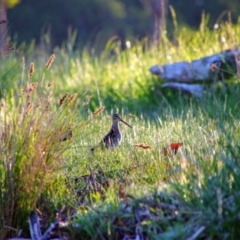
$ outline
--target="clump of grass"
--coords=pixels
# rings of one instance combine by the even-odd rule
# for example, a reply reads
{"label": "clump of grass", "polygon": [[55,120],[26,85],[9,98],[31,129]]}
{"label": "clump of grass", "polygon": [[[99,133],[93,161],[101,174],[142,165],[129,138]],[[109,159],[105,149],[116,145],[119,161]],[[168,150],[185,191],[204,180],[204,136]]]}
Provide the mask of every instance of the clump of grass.
{"label": "clump of grass", "polygon": [[[55,178],[64,161],[63,156],[67,149],[67,141],[71,141],[76,123],[74,122],[76,105],[74,101],[78,95],[74,95],[65,108],[58,108],[53,97],[49,87],[47,87],[43,81],[38,83],[27,83],[22,92],[2,100],[0,120],[0,185],[0,206],[1,218],[0,223],[1,235],[1,239],[12,236],[16,236],[20,229],[24,228],[27,223],[28,216],[31,210],[34,209],[39,198],[45,189]],[[34,72],[30,71],[29,75]],[[60,187],[59,185],[55,191]]]}

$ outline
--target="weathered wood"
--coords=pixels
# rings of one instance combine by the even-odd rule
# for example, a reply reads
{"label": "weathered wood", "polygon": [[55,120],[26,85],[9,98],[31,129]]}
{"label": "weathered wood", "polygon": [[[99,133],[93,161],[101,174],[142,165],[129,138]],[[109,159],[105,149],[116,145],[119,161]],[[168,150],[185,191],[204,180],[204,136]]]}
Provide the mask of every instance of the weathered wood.
{"label": "weathered wood", "polygon": [[[220,77],[220,73],[223,74],[225,79],[234,74],[236,74],[236,70],[240,68],[240,49],[233,49],[231,50],[227,50],[217,54],[198,59],[191,62],[184,61],[165,65],[156,65],[149,68],[150,72],[154,74],[159,75],[162,80],[167,82],[163,84],[162,83],[162,87],[166,87],[181,90],[179,91],[187,92],[197,97],[201,97],[203,93],[203,89],[204,87],[202,83],[206,83],[208,81],[213,82],[217,81]],[[237,74],[239,76],[239,70]]]}
{"label": "weathered wood", "polygon": [[203,94],[204,86],[205,85],[197,84],[180,83],[174,82],[163,83],[162,86],[163,88],[167,88],[166,87],[178,90],[184,93],[185,92],[190,94],[198,98],[201,98]]}
{"label": "weathered wood", "polygon": [[55,220],[45,232],[42,236],[39,219],[37,214],[34,210],[32,211],[31,212],[29,218],[29,223],[31,238],[33,240],[45,240],[49,239],[50,234],[51,232],[58,224],[59,223],[57,219]]}
{"label": "weathered wood", "polygon": [[149,69],[151,73],[159,75],[162,80],[171,82],[194,83],[201,81],[212,80],[216,80],[219,72],[216,68],[214,72],[212,69],[212,64],[216,65],[219,69],[224,68],[225,70],[228,66],[236,71],[236,58],[240,57],[240,49],[235,49],[233,50],[227,50],[215,55],[210,56],[198,59],[191,62],[184,61],[160,66],[161,65],[157,65],[153,66]]}

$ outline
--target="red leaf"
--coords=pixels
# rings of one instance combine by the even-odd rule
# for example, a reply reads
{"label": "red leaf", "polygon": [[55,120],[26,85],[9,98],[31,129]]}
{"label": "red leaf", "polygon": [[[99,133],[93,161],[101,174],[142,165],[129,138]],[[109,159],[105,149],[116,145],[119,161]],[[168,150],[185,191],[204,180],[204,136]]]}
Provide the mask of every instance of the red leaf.
{"label": "red leaf", "polygon": [[166,155],[170,153],[171,151],[171,149],[174,153],[175,155],[177,152],[177,150],[184,144],[181,142],[175,142],[177,143],[172,143],[167,146],[168,147],[163,148],[163,153]]}

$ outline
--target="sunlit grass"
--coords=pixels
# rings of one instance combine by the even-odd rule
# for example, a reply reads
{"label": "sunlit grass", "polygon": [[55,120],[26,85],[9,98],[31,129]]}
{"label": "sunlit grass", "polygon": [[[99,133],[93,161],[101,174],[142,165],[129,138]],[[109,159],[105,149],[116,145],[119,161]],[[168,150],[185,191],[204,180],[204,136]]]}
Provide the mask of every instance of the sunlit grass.
{"label": "sunlit grass", "polygon": [[[162,121],[160,117],[150,120],[141,116],[137,118],[129,118],[128,114],[123,114],[123,118],[127,120],[134,128],[130,130],[122,126],[125,142],[114,151],[100,151],[92,155],[87,148],[81,148],[81,142],[78,142],[80,147],[76,154],[77,158],[71,164],[72,168],[71,172],[75,178],[80,175],[90,174],[92,170],[105,172],[104,178],[111,182],[113,189],[108,188],[107,192],[103,192],[104,198],[114,209],[105,208],[106,202],[101,203],[93,197],[94,212],[86,206],[87,215],[79,213],[79,228],[75,231],[84,234],[89,226],[88,232],[85,238],[96,238],[103,234],[110,238],[116,235],[113,225],[115,217],[119,216],[123,219],[128,216],[121,207],[116,209],[119,203],[119,198],[115,199],[118,194],[119,183],[123,184],[125,193],[137,198],[144,198],[151,195],[156,191],[160,194],[166,194],[166,188],[171,189],[189,204],[190,209],[186,210],[189,215],[189,221],[182,219],[184,225],[175,226],[164,233],[148,232],[149,236],[154,236],[160,239],[174,239],[174,237],[187,237],[194,234],[194,229],[204,227],[204,233],[200,236],[224,236],[224,238],[230,234],[237,234],[236,223],[225,211],[234,213],[239,191],[235,177],[231,172],[234,169],[239,172],[237,165],[239,161],[237,157],[239,146],[238,134],[240,130],[239,120],[231,116],[231,109],[225,110],[226,120],[223,116],[217,119],[206,117],[200,108],[194,115],[192,110],[183,109],[178,115],[167,112]],[[110,123],[111,116],[103,114],[98,120],[98,125],[105,124],[102,128],[86,129],[82,132],[91,143],[91,139],[97,142],[108,129],[106,125]],[[183,146],[178,150],[177,154],[164,154],[163,148],[174,142],[183,142]],[[217,207],[223,200],[223,213],[222,220],[214,227],[214,222],[219,218]],[[135,149],[134,144],[142,142],[151,146],[152,150]],[[103,215],[109,217],[109,223],[101,224],[98,220]],[[226,209],[225,202],[231,201],[230,210]],[[228,218],[233,224],[232,228],[227,224]],[[216,112],[222,115],[220,107]],[[111,230],[107,231],[107,224]],[[83,188],[84,184],[78,184]],[[109,196],[109,190],[113,195]],[[155,220],[151,219],[153,225]],[[227,199],[230,195],[231,200]]]}
{"label": "sunlit grass", "polygon": [[[58,81],[55,87],[57,92],[76,91],[84,98],[91,96],[90,106],[92,110],[100,105],[105,105],[109,112],[113,107],[118,108],[127,108],[131,111],[136,111],[141,112],[147,107],[152,110],[161,104],[165,105],[164,97],[161,93],[160,88],[161,80],[156,76],[152,76],[148,69],[152,66],[158,64],[166,64],[178,61],[189,61],[213,54],[217,53],[223,50],[230,49],[238,45],[238,39],[239,27],[226,23],[219,24],[216,30],[209,29],[206,22],[203,21],[199,31],[195,31],[185,28],[175,31],[174,39],[169,40],[166,35],[158,46],[154,47],[150,47],[149,40],[146,39],[136,44],[132,43],[130,48],[120,51],[118,41],[114,38],[109,40],[105,50],[100,56],[96,56],[92,53],[85,50],[81,51],[69,52],[63,49],[56,51],[56,63],[52,68],[51,72],[46,72],[43,77],[49,82],[58,75]],[[40,62],[35,62],[36,66],[45,64],[47,58],[42,54],[34,58]],[[33,61],[30,55],[25,61]],[[37,71],[34,78],[40,78]],[[22,60],[19,56],[20,67]]]}
{"label": "sunlit grass", "polygon": [[[7,111],[1,113],[1,146],[2,152],[0,174],[4,177],[0,181],[2,188],[0,206],[1,212],[6,211],[0,223],[4,230],[3,235],[13,226],[16,235],[26,222],[26,217],[30,210],[37,207],[39,212],[46,211],[53,219],[56,211],[64,204],[74,212],[72,235],[79,234],[78,239],[115,238],[119,229],[114,226],[115,217],[120,216],[124,221],[136,213],[127,214],[121,207],[124,200],[136,209],[140,206],[137,201],[145,197],[159,203],[158,194],[163,194],[165,198],[160,200],[172,207],[176,198],[180,203],[179,218],[172,211],[174,221],[169,220],[160,209],[152,208],[159,218],[137,223],[152,239],[187,239],[199,230],[203,229],[199,236],[225,239],[231,234],[237,237],[237,215],[239,208],[237,201],[240,184],[238,179],[239,165],[239,135],[240,131],[239,118],[239,86],[234,75],[230,85],[209,86],[202,99],[197,99],[174,92],[161,90],[161,80],[149,73],[149,67],[156,64],[165,64],[177,61],[188,61],[231,48],[237,44],[240,28],[226,23],[221,24],[217,30],[211,32],[203,22],[198,32],[187,29],[176,29],[174,39],[170,41],[166,36],[158,46],[150,47],[148,41],[135,44],[123,51],[119,49],[118,44],[114,39],[110,40],[104,52],[98,57],[86,51],[67,52],[64,48],[54,52],[55,59],[50,69],[46,69],[46,63],[49,58],[49,54],[36,52],[24,58],[20,55],[9,55],[0,67],[1,93],[8,106]],[[123,119],[131,125],[132,129],[120,123],[123,139],[122,144],[113,151],[102,150],[98,147],[94,153],[90,149],[98,144],[111,127],[111,114],[118,112]],[[36,81],[43,89],[36,93],[30,102],[27,94],[20,98],[21,89]],[[18,203],[18,208],[9,208],[12,212],[17,209],[10,221],[6,222],[8,210],[5,210],[9,200]],[[172,143],[183,143],[175,155],[174,151],[163,152]],[[136,233],[136,219],[130,220],[131,235]],[[13,190],[23,199],[20,205],[15,195],[6,195]],[[19,189],[12,188],[12,175],[15,181],[22,184]],[[12,167],[6,168],[6,163],[16,163],[16,172],[12,173]],[[34,61],[34,71],[27,68]],[[44,151],[45,156],[40,162],[39,157]],[[18,124],[19,118],[25,116],[24,121]],[[148,149],[136,147],[136,145],[148,146]],[[150,226],[157,226],[153,232]],[[30,172],[32,165],[37,166]],[[13,217],[22,215],[18,220]],[[8,173],[11,178],[4,178]],[[229,202],[230,208],[224,207]],[[28,182],[30,178],[33,188]],[[108,220],[102,222],[103,217]],[[24,224],[20,224],[23,217]]]}

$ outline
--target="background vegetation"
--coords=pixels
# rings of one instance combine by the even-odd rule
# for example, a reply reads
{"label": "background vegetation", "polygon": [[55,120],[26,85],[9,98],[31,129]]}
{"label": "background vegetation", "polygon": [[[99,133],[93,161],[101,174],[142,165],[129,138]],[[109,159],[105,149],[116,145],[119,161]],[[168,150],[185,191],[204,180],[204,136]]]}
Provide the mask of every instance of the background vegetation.
{"label": "background vegetation", "polygon": [[[152,39],[154,20],[152,9],[152,1],[148,0],[137,0],[133,1],[121,0],[82,0],[80,1],[76,0],[64,1],[54,0],[50,1],[44,0],[40,1],[34,0],[21,0],[18,4],[8,10],[7,18],[9,19],[9,31],[11,38],[19,43],[35,41],[39,44],[41,42],[51,42],[52,47],[59,46],[68,39],[72,32],[77,31],[78,34],[76,43],[77,47],[90,47],[88,49],[103,50],[106,43],[111,36],[118,36],[124,46],[126,40],[140,40],[146,37]],[[231,12],[231,20],[236,24],[240,9],[238,0],[227,1],[221,0],[210,1],[204,0],[194,0],[189,2],[188,0],[167,0],[168,4],[174,8],[177,14],[179,26],[184,26],[197,29],[201,21],[203,11],[206,15],[210,14],[208,25],[212,30],[214,25],[220,21],[229,20],[227,12]],[[167,30],[170,37],[173,30],[172,17],[167,6]]]}

